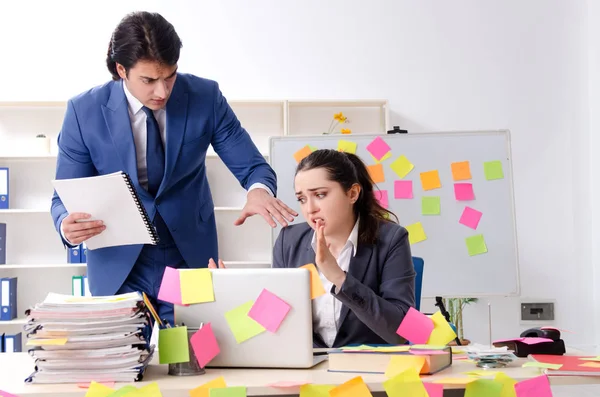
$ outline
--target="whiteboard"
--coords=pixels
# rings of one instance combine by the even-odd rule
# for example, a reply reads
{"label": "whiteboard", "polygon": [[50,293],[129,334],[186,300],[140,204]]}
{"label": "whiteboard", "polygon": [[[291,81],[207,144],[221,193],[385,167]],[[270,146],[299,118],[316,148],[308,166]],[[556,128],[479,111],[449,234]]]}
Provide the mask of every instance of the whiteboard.
{"label": "whiteboard", "polygon": [[[422,297],[453,297],[514,296],[519,294],[519,269],[511,160],[510,133],[507,129],[494,131],[446,132],[403,134],[286,136],[270,138],[270,163],[277,175],[278,198],[300,214],[293,223],[305,222],[294,194],[294,177],[297,164],[294,154],[308,145],[318,149],[338,149],[338,145],[356,144],[356,153],[369,166],[382,165],[385,181],[377,183],[377,190],[388,193],[388,209],[397,215],[400,224],[410,231],[412,256],[422,257],[425,261],[422,291]],[[377,137],[390,147],[389,154],[378,161],[367,148]],[[421,179],[422,173],[437,170],[441,187],[425,191]],[[467,180],[454,180],[451,164],[468,162],[471,178]],[[390,166],[402,155],[415,167],[402,178]],[[409,186],[411,182],[394,182],[399,180],[412,181],[412,198],[395,198],[397,184],[400,195],[408,192],[399,188]],[[463,184],[455,188],[469,190],[469,183],[475,196],[456,196],[454,184]],[[418,222],[427,239],[419,241]],[[272,229],[272,243],[276,239],[281,227]],[[502,177],[494,175],[501,166]],[[439,197],[439,215],[437,209],[435,197]],[[426,205],[424,214],[423,197],[434,197],[425,199]],[[491,176],[486,177],[486,166]],[[479,215],[479,223],[474,222]]]}

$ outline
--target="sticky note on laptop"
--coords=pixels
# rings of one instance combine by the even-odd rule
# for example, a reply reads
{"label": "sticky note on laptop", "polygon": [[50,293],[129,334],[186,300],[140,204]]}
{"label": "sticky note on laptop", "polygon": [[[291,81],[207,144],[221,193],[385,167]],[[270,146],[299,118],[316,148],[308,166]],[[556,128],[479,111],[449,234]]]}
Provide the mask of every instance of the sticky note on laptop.
{"label": "sticky note on laptop", "polygon": [[277,332],[278,328],[285,318],[290,310],[290,306],[280,298],[266,289],[263,289],[261,293],[248,313],[249,317],[253,319],[269,331],[273,333]]}
{"label": "sticky note on laptop", "polygon": [[265,331],[264,327],[248,316],[250,310],[254,304],[254,301],[249,301],[225,313],[226,320],[238,344],[258,335]]}
{"label": "sticky note on laptop", "polygon": [[171,267],[166,267],[163,276],[161,284],[158,295],[158,299],[164,301],[171,303],[180,305],[182,304],[181,297],[181,286],[180,281],[179,270]]}
{"label": "sticky note on laptop", "polygon": [[304,268],[310,271],[310,281],[311,295],[311,299],[314,299],[325,294],[326,292],[324,288],[318,272],[314,264],[310,263],[300,267],[300,268]]}
{"label": "sticky note on laptop", "polygon": [[212,302],[215,300],[212,278],[212,272],[208,269],[182,269],[179,274],[181,287],[181,298],[182,304],[190,304]]}

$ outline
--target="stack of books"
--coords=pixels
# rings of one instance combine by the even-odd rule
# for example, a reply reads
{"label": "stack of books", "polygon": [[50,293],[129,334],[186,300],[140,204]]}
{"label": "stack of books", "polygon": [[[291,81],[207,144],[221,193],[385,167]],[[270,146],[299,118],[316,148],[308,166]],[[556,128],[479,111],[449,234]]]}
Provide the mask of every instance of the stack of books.
{"label": "stack of books", "polygon": [[141,294],[135,293],[101,297],[79,297],[50,293],[44,301],[27,310],[28,321],[25,327],[29,352],[35,360],[35,371],[24,381],[32,383],[88,383],[92,381],[101,382],[132,382],[142,380],[145,369],[154,354],[154,346],[149,343],[150,332],[146,328],[150,321],[147,307]]}

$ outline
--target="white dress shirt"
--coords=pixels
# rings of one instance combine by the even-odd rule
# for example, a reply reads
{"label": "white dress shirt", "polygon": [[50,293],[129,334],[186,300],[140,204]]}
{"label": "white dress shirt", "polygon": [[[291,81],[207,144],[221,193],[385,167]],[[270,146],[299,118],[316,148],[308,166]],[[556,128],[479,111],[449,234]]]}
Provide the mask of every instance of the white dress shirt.
{"label": "white dress shirt", "polygon": [[[143,188],[147,189],[148,181],[147,166],[146,162],[147,140],[146,114],[142,109],[143,105],[128,89],[124,81],[123,84],[123,89],[128,102],[128,108],[133,136],[137,162],[138,180],[140,184]],[[163,145],[166,154],[166,138],[167,134],[166,123],[166,110],[165,108],[153,111],[159,127]],[[273,192],[265,185],[261,183],[254,183],[249,187],[248,192],[256,188],[263,188],[272,196],[274,196]],[[72,245],[65,237],[63,231],[61,222],[61,234],[64,239]]]}
{"label": "white dress shirt", "polygon": [[[313,328],[314,332],[320,335],[327,346],[332,347],[338,330],[340,313],[342,304],[335,296],[330,293],[333,283],[327,280],[321,272],[319,272],[320,278],[327,293],[317,298],[313,299],[312,305],[313,311]],[[336,260],[339,266],[343,271],[347,272],[349,268],[351,258],[356,255],[357,244],[358,240],[359,220],[357,220],[349,236],[347,241]],[[316,233],[313,232],[311,245],[316,254]]]}

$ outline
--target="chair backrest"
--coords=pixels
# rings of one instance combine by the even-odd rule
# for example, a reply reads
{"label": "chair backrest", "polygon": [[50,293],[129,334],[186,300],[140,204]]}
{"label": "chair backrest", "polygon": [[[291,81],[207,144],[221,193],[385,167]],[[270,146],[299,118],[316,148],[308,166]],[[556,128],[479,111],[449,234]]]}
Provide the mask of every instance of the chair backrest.
{"label": "chair backrest", "polygon": [[415,284],[415,309],[420,310],[421,298],[422,285],[424,266],[424,262],[423,258],[413,256],[413,265],[416,273]]}

